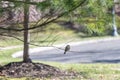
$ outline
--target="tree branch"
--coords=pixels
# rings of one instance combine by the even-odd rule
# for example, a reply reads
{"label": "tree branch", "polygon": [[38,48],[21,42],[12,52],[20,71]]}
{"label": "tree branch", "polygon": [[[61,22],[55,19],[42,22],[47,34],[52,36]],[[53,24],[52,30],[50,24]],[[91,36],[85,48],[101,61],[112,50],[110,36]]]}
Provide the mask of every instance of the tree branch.
{"label": "tree branch", "polygon": [[[87,0],[82,0],[82,2],[78,4],[78,5],[67,11],[60,14],[54,18],[46,22],[46,21],[43,23],[36,26],[31,27],[26,29],[22,28],[24,29],[18,29],[6,28],[0,27],[0,29],[7,30],[20,31],[26,30],[30,30],[38,28],[46,25],[52,22],[53,22],[59,18],[73,11],[84,4]],[[3,0],[6,1],[16,1],[14,0]]]}
{"label": "tree branch", "polygon": [[15,3],[14,2],[16,3],[20,3],[24,4],[24,3],[32,5],[38,5],[42,2],[28,2],[15,0],[0,0],[2,1],[6,1]]}

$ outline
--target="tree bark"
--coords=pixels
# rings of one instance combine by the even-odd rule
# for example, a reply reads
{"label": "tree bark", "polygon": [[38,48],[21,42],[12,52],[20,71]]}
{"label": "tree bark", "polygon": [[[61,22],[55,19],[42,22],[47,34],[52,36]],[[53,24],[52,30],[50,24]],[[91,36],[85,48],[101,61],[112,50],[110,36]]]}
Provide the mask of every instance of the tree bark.
{"label": "tree bark", "polygon": [[[25,30],[24,31],[24,36],[23,34],[24,38],[24,44],[23,57],[23,62],[31,62],[31,59],[29,57],[29,43],[28,45],[29,41],[28,42],[29,38],[29,35],[28,37],[29,33],[28,29],[29,27],[29,4],[24,3],[24,20],[23,25]],[[25,0],[25,2],[29,2],[31,0]]]}

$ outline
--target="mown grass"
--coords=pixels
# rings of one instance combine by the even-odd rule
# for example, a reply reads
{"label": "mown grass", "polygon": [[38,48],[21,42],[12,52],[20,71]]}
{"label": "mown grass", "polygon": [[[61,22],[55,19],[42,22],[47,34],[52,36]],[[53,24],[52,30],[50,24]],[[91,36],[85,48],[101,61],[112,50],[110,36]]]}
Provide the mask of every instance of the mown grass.
{"label": "mown grass", "polygon": [[20,50],[22,50],[22,48],[14,48],[16,49],[4,50],[0,50],[0,65],[3,65],[9,63],[9,62],[20,61],[22,59],[16,58],[12,58],[12,56],[11,55],[16,52]]}
{"label": "mown grass", "polygon": [[81,76],[82,74],[82,78],[88,80],[119,80],[120,78],[120,71],[119,67],[120,69],[120,64],[61,64],[57,66],[60,67],[62,69],[76,71],[80,73]]}
{"label": "mown grass", "polygon": [[[79,41],[89,39],[91,39],[91,37],[86,35],[87,34],[85,34],[81,32],[77,32],[74,30],[70,30],[72,29],[67,28],[64,26],[62,26],[56,23],[52,23],[50,24],[46,26],[45,25],[43,29],[37,29],[33,31],[30,31],[30,42],[32,43],[36,43],[40,45],[41,46],[46,46],[55,44],[64,43],[62,42],[66,43]],[[0,47],[14,46],[18,45],[22,45],[23,43],[23,42],[11,37],[9,37],[9,38],[5,36],[6,37],[1,37],[0,42]],[[18,35],[20,36],[14,35],[21,39],[24,40],[21,38],[23,38],[21,33]],[[92,37],[92,39],[94,39],[97,37]],[[21,34],[21,37],[20,35]]]}
{"label": "mown grass", "polygon": [[20,41],[13,38],[7,38],[5,39],[0,39],[0,47],[4,47],[11,46],[21,45],[23,42]]}
{"label": "mown grass", "polygon": [[[30,32],[30,39],[31,43],[39,43],[41,46],[46,45],[53,44],[54,42],[54,44],[65,41],[65,42],[77,39],[77,38],[81,38],[79,37],[78,37],[76,33],[72,30],[64,28],[64,27],[59,25],[55,23],[52,23],[46,26],[44,26],[44,28],[40,29],[42,28],[38,29],[35,30],[31,31]],[[23,42],[11,37],[9,37],[3,36],[2,38],[1,36],[0,43],[0,47],[5,47],[9,46],[22,45],[23,43]],[[16,36],[22,40],[23,40],[22,37],[23,39],[22,35],[23,36],[20,32],[18,37],[17,35],[14,36]],[[71,39],[72,38],[74,39]]]}

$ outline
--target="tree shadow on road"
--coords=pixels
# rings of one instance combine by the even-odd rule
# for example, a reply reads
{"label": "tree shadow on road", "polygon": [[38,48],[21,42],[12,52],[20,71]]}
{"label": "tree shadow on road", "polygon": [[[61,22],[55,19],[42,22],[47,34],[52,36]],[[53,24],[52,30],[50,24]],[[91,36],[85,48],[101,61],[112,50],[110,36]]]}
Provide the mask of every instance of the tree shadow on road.
{"label": "tree shadow on road", "polygon": [[120,59],[117,59],[113,60],[96,60],[92,62],[94,63],[120,63]]}

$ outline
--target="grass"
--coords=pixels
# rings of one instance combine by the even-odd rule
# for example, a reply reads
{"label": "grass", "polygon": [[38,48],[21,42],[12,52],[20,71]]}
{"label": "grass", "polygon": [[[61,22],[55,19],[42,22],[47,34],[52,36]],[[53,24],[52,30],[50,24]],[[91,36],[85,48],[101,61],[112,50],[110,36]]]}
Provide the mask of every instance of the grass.
{"label": "grass", "polygon": [[[46,26],[42,29],[38,29],[34,31],[30,31],[30,40],[32,43],[36,43],[40,45],[41,46],[51,45],[53,44],[66,43],[79,41],[89,39],[91,39],[91,37],[86,35],[87,34],[85,34],[81,32],[76,33],[76,31],[69,29],[55,23],[51,23],[53,24],[49,24],[49,26]],[[7,37],[1,37],[0,42],[0,47],[14,46],[18,45],[22,45],[24,43],[20,41],[13,38],[7,38],[9,37],[5,38]],[[92,37],[92,39],[98,38],[100,37]],[[20,37],[23,35],[19,36]]]}
{"label": "grass", "polygon": [[23,43],[21,41],[11,38],[7,38],[5,39],[0,39],[0,47],[4,47],[11,46],[21,45]]}
{"label": "grass", "polygon": [[119,80],[120,78],[120,68],[119,70],[120,65],[118,64],[61,64],[57,66],[61,68],[61,69],[70,70],[76,71],[80,73],[81,76],[82,74],[83,79],[90,80]]}
{"label": "grass", "polygon": [[16,61],[20,61],[21,59],[16,58],[12,58],[12,56],[11,55],[16,52],[20,50],[22,50],[22,48],[14,48],[16,49],[4,50],[0,50],[0,65],[2,65],[6,64],[10,62]]}

